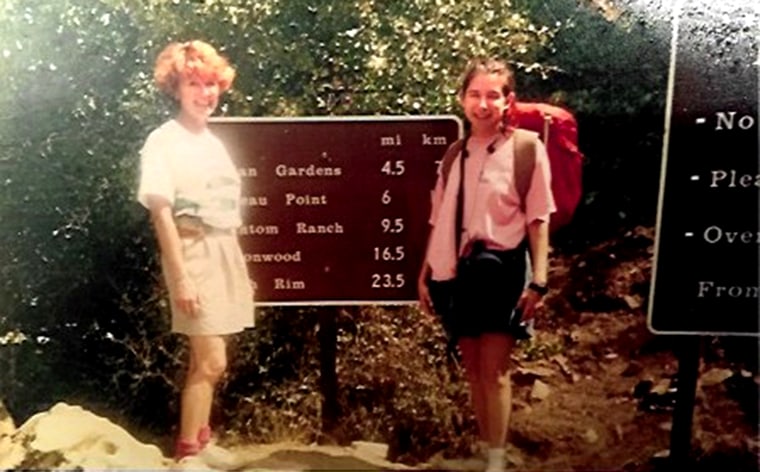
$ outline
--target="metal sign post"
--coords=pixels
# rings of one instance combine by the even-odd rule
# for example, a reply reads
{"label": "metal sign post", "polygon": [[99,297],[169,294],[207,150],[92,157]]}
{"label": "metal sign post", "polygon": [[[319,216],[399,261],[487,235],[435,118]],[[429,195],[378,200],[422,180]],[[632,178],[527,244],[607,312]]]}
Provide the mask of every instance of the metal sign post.
{"label": "metal sign post", "polygon": [[688,336],[679,338],[676,349],[678,364],[676,401],[673,413],[673,419],[671,433],[670,454],[669,458],[673,465],[688,465],[691,449],[692,427],[700,359],[700,351],[702,338],[697,336]]}

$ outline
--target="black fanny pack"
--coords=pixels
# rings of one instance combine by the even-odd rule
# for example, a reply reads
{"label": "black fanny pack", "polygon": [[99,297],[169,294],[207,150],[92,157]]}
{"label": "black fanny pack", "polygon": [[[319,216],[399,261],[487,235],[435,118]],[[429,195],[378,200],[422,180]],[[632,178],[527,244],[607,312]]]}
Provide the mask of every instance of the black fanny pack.
{"label": "black fanny pack", "polygon": [[487,298],[500,296],[500,286],[514,274],[519,277],[525,273],[526,267],[526,246],[524,242],[514,249],[506,250],[496,250],[487,248],[483,241],[476,241],[469,252],[458,260],[455,278],[442,281],[428,280],[428,287],[434,310],[440,318],[447,333],[451,338],[454,316],[460,307],[465,308],[475,300],[487,303]]}
{"label": "black fanny pack", "polygon": [[514,270],[520,267],[524,273],[525,253],[525,244],[521,243],[518,247],[508,250],[497,250],[486,248],[484,241],[475,241],[472,245],[470,251],[458,260],[456,271],[456,279],[460,285],[475,287],[482,285],[489,286],[491,281],[503,275],[506,270]]}

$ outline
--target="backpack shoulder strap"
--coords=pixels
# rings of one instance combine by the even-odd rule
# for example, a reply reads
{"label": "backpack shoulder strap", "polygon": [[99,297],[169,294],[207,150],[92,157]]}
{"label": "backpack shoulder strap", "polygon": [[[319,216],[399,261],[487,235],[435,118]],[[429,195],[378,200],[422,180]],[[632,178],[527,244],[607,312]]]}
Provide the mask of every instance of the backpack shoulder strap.
{"label": "backpack shoulder strap", "polygon": [[525,212],[525,201],[531,182],[536,159],[536,143],[538,139],[538,134],[527,130],[519,129],[514,129],[514,178],[515,184],[520,200],[521,210]]}
{"label": "backpack shoulder strap", "polygon": [[550,127],[553,120],[551,115],[545,112],[543,115],[544,124],[543,122],[543,132],[541,136],[541,140],[542,140],[544,144],[547,144],[549,140]]}
{"label": "backpack shoulder strap", "polygon": [[443,179],[444,189],[447,183],[451,168],[456,158],[461,152],[464,140],[463,139],[459,139],[452,143],[446,151],[442,159],[441,166],[441,174]]}

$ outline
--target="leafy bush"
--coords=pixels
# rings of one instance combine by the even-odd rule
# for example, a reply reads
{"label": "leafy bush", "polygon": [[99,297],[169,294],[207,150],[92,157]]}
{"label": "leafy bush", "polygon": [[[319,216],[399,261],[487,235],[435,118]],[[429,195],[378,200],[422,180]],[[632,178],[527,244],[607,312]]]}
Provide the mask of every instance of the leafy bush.
{"label": "leafy bush", "polygon": [[341,415],[341,426],[344,432],[354,432],[353,440],[359,430],[366,439],[389,443],[389,459],[414,462],[442,450],[451,455],[468,451],[476,435],[474,417],[470,408],[467,388],[462,367],[447,355],[445,335],[435,318],[425,316],[414,307],[390,310],[378,308],[366,308],[344,317],[341,323],[338,363],[340,384],[339,401]]}
{"label": "leafy bush", "polygon": [[414,463],[439,451],[454,454],[468,452],[477,434],[461,366],[447,356],[445,337],[436,319],[424,316],[413,307],[389,309],[365,307],[353,309],[322,308],[327,316],[334,316],[337,329],[337,420],[328,433],[329,437],[323,439],[320,415],[322,402],[319,380],[319,313],[315,309],[305,312],[269,311],[263,316],[254,332],[246,333],[238,342],[233,366],[219,408],[233,435],[239,435],[252,442],[269,442],[298,439],[308,442],[326,440],[347,444],[355,440],[376,441],[389,444],[389,459]]}

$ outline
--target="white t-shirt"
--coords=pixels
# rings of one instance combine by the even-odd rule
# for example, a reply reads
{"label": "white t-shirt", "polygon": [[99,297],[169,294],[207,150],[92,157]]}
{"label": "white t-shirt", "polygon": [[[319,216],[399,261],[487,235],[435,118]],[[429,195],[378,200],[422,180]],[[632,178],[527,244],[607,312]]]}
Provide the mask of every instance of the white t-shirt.
{"label": "white t-shirt", "polygon": [[240,227],[241,223],[239,201],[241,180],[239,174],[222,142],[207,129],[198,134],[191,133],[175,120],[170,120],[150,133],[141,151],[141,174],[137,198],[140,203],[147,207],[147,195],[157,195],[165,198],[172,204],[174,216],[186,215],[198,217],[205,223],[211,226],[224,229]]}

